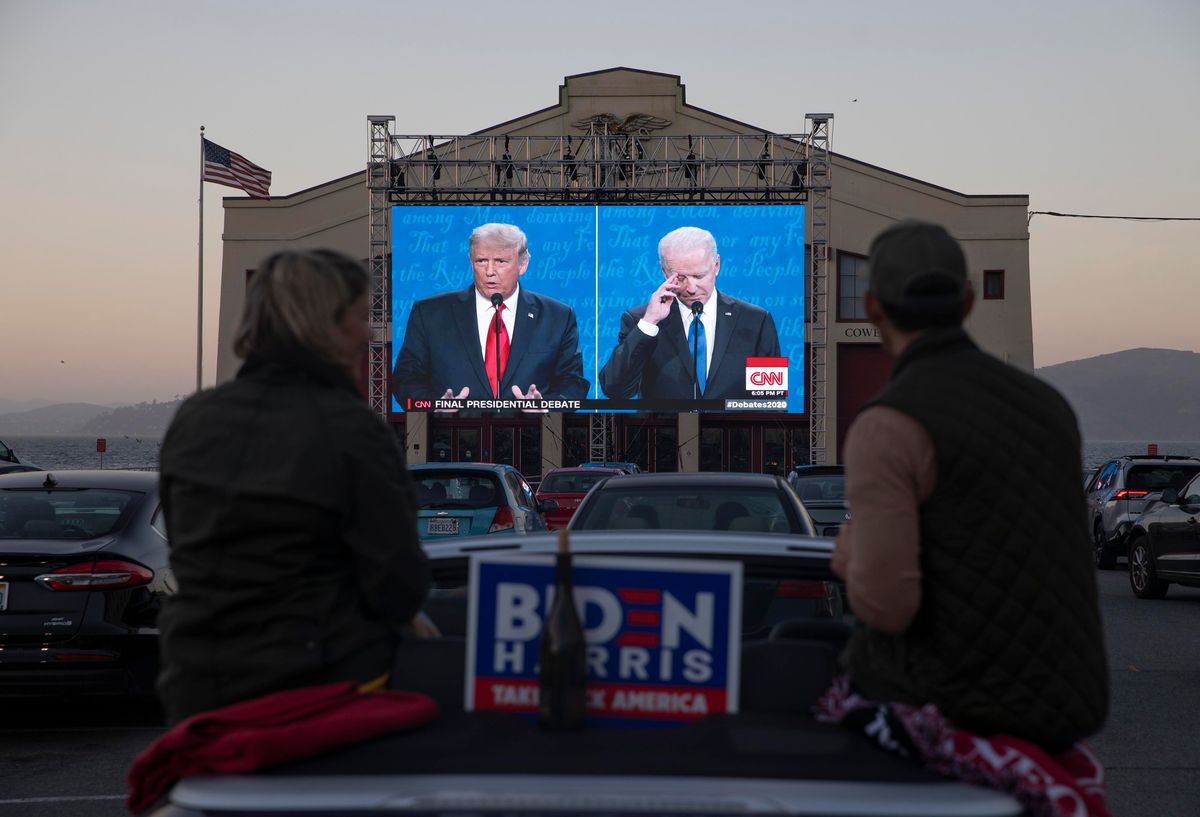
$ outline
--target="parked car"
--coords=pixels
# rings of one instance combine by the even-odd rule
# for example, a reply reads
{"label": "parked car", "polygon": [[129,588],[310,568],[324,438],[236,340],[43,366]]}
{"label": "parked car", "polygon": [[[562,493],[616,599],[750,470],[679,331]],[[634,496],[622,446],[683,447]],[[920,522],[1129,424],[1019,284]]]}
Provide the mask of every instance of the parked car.
{"label": "parked car", "polygon": [[1147,495],[1171,487],[1180,490],[1188,480],[1200,472],[1200,458],[1171,455],[1152,456],[1143,454],[1117,457],[1103,464],[1085,488],[1089,528],[1092,532],[1095,562],[1098,568],[1107,569],[1115,566],[1118,555],[1126,553],[1128,544],[1128,534],[1133,521],[1143,510]]}
{"label": "parked car", "polygon": [[166,595],[174,590],[174,580],[168,565],[168,542],[158,494],[158,473],[120,470],[25,472],[0,476],[0,696],[100,693],[151,696],[158,663],[157,616]]}
{"label": "parked car", "polygon": [[409,466],[418,494],[418,534],[423,541],[452,536],[475,536],[515,531],[520,533],[547,530],[543,512],[557,508],[557,504],[550,501],[539,503],[524,477],[511,465],[461,462],[417,464]]}
{"label": "parked car", "polygon": [[1163,489],[1160,500],[1147,502],[1148,507],[1133,523],[1129,536],[1128,564],[1131,587],[1136,597],[1144,599],[1160,599],[1165,596],[1171,583],[1200,588],[1200,476],[1196,476],[1180,490],[1173,487]]}
{"label": "parked car", "polygon": [[579,467],[584,468],[605,468],[603,469],[616,468],[628,474],[642,473],[642,470],[637,463],[629,462],[590,462],[586,463],[581,463]]}
{"label": "parked car", "polygon": [[740,532],[582,531],[571,535],[571,549],[578,555],[677,557],[736,560],[743,566],[743,605],[738,713],[673,727],[586,729],[579,734],[547,732],[529,719],[504,713],[462,713],[465,659],[466,584],[471,554],[484,550],[548,554],[557,546],[554,534],[495,536],[481,542],[446,540],[427,547],[437,589],[430,601],[444,606],[433,614],[447,637],[434,641],[404,643],[396,666],[401,686],[433,696],[443,715],[430,725],[252,775],[204,775],[179,781],[155,817],[221,817],[315,813],[330,816],[386,813],[456,815],[728,815],[754,812],[794,815],[971,815],[993,817],[1020,815],[1022,806],[1008,795],[940,777],[838,726],[815,722],[808,708],[827,687],[847,624],[821,605],[793,606],[795,587],[818,585],[840,593],[829,569],[830,541],[795,535],[772,537]]}
{"label": "parked car", "polygon": [[849,508],[845,492],[844,465],[798,466],[789,473],[787,481],[809,512],[820,535],[828,537],[836,537],[842,524],[849,518]]}
{"label": "parked car", "polygon": [[13,450],[0,440],[0,475],[12,473],[16,473],[32,471],[41,471],[42,469],[31,463],[21,461]]}
{"label": "parked car", "polygon": [[582,499],[594,485],[610,477],[628,473],[618,468],[578,468],[556,468],[544,475],[538,487],[535,495],[538,501],[554,500],[559,508],[545,512],[546,525],[552,530],[566,527]]}
{"label": "parked car", "polygon": [[584,498],[567,527],[571,530],[649,529],[656,530],[730,530],[785,534],[815,535],[814,525],[807,511],[781,477],[754,473],[702,472],[698,473],[653,473],[630,475],[600,483]]}

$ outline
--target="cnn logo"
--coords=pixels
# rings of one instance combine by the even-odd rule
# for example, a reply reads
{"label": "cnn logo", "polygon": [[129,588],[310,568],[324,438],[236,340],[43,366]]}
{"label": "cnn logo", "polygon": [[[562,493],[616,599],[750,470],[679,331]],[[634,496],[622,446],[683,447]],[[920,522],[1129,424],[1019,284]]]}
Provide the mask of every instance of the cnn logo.
{"label": "cnn logo", "polygon": [[784,357],[756,358],[746,358],[745,389],[750,390],[762,390],[783,391],[788,389],[788,359]]}

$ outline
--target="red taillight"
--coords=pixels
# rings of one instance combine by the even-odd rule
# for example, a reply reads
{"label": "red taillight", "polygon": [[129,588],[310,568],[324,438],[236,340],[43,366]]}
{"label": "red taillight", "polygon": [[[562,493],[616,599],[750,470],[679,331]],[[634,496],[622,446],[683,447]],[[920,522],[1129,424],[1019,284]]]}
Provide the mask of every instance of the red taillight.
{"label": "red taillight", "polygon": [[1114,494],[1113,499],[1118,500],[1138,499],[1147,496],[1150,491],[1142,490],[1120,489]]}
{"label": "red taillight", "polygon": [[136,587],[147,584],[152,580],[153,574],[149,569],[131,562],[112,560],[93,561],[70,565],[36,577],[35,581],[51,591],[108,590]]}
{"label": "red taillight", "polygon": [[514,529],[514,519],[512,511],[507,505],[498,507],[488,533],[494,533]]}
{"label": "red taillight", "polygon": [[821,581],[789,580],[780,580],[776,587],[775,598],[807,598],[824,599],[831,595],[825,582]]}

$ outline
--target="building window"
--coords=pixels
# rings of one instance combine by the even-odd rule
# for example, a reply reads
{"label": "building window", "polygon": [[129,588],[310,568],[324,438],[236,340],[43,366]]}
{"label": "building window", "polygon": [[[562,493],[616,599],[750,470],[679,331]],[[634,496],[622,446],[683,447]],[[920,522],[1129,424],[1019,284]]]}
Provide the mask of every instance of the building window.
{"label": "building window", "polygon": [[1005,295],[1004,281],[1005,275],[1005,270],[985,270],[984,275],[983,300],[1004,299]]}
{"label": "building window", "polygon": [[866,257],[843,252],[838,252],[838,321],[867,321],[864,296],[868,286],[868,270]]}

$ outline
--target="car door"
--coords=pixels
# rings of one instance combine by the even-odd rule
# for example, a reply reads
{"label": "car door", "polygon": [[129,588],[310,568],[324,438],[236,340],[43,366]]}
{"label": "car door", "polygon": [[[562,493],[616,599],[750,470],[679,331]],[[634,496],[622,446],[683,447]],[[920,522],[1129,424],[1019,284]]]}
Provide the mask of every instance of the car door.
{"label": "car door", "polygon": [[1169,506],[1156,515],[1157,521],[1149,526],[1155,558],[1155,567],[1160,576],[1167,574],[1194,579],[1200,577],[1200,477],[1196,477],[1180,492],[1178,504]]}
{"label": "car door", "polygon": [[1089,531],[1093,527],[1095,520],[1103,518],[1107,498],[1115,481],[1119,468],[1119,462],[1111,461],[1101,467],[1098,474],[1088,489],[1087,498],[1089,513]]}

